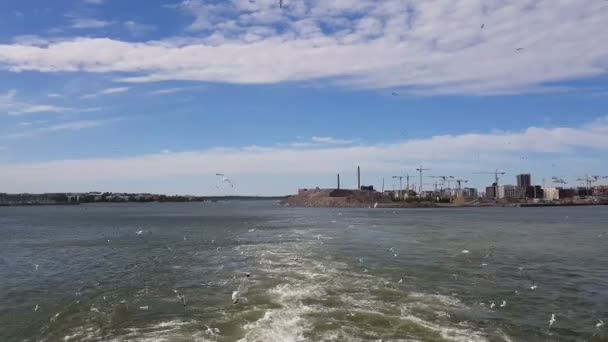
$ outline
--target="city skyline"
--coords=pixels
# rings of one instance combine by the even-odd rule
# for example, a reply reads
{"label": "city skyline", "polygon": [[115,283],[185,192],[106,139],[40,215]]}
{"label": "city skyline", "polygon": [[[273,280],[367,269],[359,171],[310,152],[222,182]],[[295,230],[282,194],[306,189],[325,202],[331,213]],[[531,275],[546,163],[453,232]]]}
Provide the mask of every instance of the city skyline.
{"label": "city skyline", "polygon": [[[282,9],[275,0],[238,1],[156,0],[142,4],[113,0],[1,2],[0,8],[0,192],[19,193],[110,191],[115,192],[208,195],[283,195],[295,193],[298,188],[335,187],[335,173],[341,173],[344,187],[356,188],[356,166],[362,166],[362,184],[392,188],[392,175],[417,175],[417,167],[430,168],[424,175],[453,176],[482,191],[493,182],[493,176],[474,173],[504,170],[503,184],[516,184],[515,175],[530,172],[533,184],[552,183],[553,177],[567,181],[566,187],[584,186],[578,179],[590,175],[608,176],[608,63],[608,41],[604,33],[608,15],[608,2],[595,0],[563,1],[538,0],[533,7],[527,1],[511,0],[494,3],[471,1],[427,1],[403,6],[399,0],[285,1]],[[227,174],[234,182],[234,189],[217,189],[215,173]]]}

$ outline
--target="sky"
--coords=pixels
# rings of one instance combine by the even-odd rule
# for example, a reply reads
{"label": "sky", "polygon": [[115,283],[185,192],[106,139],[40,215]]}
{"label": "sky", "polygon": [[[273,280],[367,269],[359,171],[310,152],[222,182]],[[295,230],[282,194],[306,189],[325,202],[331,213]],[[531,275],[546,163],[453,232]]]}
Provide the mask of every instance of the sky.
{"label": "sky", "polygon": [[[481,189],[493,182],[493,175],[475,172],[505,171],[501,183],[513,184],[518,173],[531,173],[533,183],[553,187],[552,177],[564,178],[570,187],[583,185],[576,179],[591,175],[608,176],[608,0],[284,0],[282,9],[278,0],[159,0],[137,1],[111,0],[23,0],[0,2],[0,192],[74,192],[99,191],[205,195],[283,195],[297,192],[297,188],[334,187],[337,172],[342,175],[342,187],[356,187],[356,166],[362,167],[362,184],[388,189],[399,186],[392,176],[412,175],[410,182],[420,183],[416,168],[424,167],[423,188],[431,190],[437,179],[426,176],[453,176]],[[236,186],[218,186],[216,173],[226,174]]]}

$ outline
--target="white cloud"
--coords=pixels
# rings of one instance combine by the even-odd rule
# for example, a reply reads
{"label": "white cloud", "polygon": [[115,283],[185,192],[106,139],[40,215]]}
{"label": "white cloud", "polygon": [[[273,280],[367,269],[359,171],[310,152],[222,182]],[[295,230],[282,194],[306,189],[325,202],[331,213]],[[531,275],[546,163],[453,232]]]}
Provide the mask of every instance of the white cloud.
{"label": "white cloud", "polygon": [[37,35],[20,35],[15,37],[14,36],[13,41],[19,44],[37,46],[44,46],[46,45],[51,41],[47,38],[41,37]]}
{"label": "white cloud", "polygon": [[5,93],[0,95],[0,114],[5,113],[9,115],[17,115],[41,113],[57,113],[69,111],[73,109],[47,104],[35,104],[22,101],[17,98],[17,90],[10,90]]}
{"label": "white cloud", "polygon": [[104,0],[83,0],[84,3],[91,4],[99,5],[104,3]]}
{"label": "white cloud", "polygon": [[[606,165],[605,161],[589,161],[582,163],[578,160],[580,151],[593,151],[605,153],[608,149],[608,119],[602,119],[579,127],[565,127],[547,128],[531,127],[523,131],[513,132],[478,134],[448,135],[384,144],[374,144],[350,146],[325,145],[320,147],[272,147],[214,148],[201,151],[160,153],[116,159],[106,158],[41,162],[0,165],[0,187],[15,191],[34,190],[25,187],[48,183],[52,179],[54,185],[63,184],[67,187],[74,182],[92,187],[102,182],[106,184],[127,184],[132,181],[150,180],[152,184],[169,184],[185,177],[201,177],[221,170],[236,177],[249,177],[253,184],[247,189],[263,189],[267,192],[277,191],[255,181],[256,177],[293,177],[288,186],[294,191],[300,183],[299,178],[320,175],[332,180],[335,173],[354,169],[358,164],[368,173],[389,175],[397,170],[412,170],[421,163],[432,168],[434,172],[459,172],[470,176],[473,171],[491,170],[496,168],[519,167],[519,173],[535,166],[546,168],[551,164],[546,161],[557,159],[565,165],[563,170],[573,174],[575,169]],[[521,162],[520,156],[533,154],[534,158]],[[483,178],[482,185],[490,180]],[[480,152],[484,157],[479,159]]]}
{"label": "white cloud", "polygon": [[72,18],[71,21],[71,27],[77,29],[91,29],[102,28],[111,25],[112,23],[107,21],[89,18]]}
{"label": "white cloud", "polygon": [[353,142],[352,140],[334,139],[336,138],[330,137],[323,137],[313,136],[311,139],[312,141],[317,143],[332,144],[349,144]]}
{"label": "white cloud", "polygon": [[21,126],[29,127],[29,126],[45,124],[49,121],[41,120],[37,120],[39,121],[31,121],[19,122],[18,125]]}
{"label": "white cloud", "polygon": [[108,95],[111,94],[115,94],[127,92],[131,89],[128,87],[115,87],[113,88],[108,88],[101,91],[100,94]]}
{"label": "white cloud", "polygon": [[98,127],[102,125],[107,123],[107,121],[101,120],[78,120],[80,121],[75,121],[57,124],[52,125],[45,127],[40,130],[45,131],[50,131],[50,132],[66,130],[76,131],[84,129]]}
{"label": "white cloud", "polygon": [[403,3],[403,0],[375,0],[306,1],[290,2],[283,11],[272,1],[229,1],[211,4],[195,0],[189,0],[176,7],[194,16],[191,30],[201,30],[201,38],[140,42],[128,42],[105,38],[75,38],[39,46],[17,43],[0,45],[0,64],[12,71],[127,73],[124,80],[131,82],[150,82],[168,80],[188,80],[253,84],[293,81],[328,80],[339,86],[369,88],[395,88],[402,92],[432,94],[510,94],[534,91],[552,91],[557,88],[546,87],[549,83],[605,75],[608,71],[608,44],[598,43],[597,37],[605,37],[605,24],[608,20],[608,7],[604,1],[590,0],[569,1],[535,0],[533,7],[528,1],[512,0],[483,2],[466,0],[445,1],[435,0]]}
{"label": "white cloud", "polygon": [[124,120],[123,118],[117,117],[116,118],[93,120],[80,120],[56,123],[44,126],[41,126],[49,121],[20,122],[19,125],[23,127],[29,127],[36,126],[35,128],[19,131],[6,135],[0,137],[4,139],[17,139],[39,135],[45,133],[49,133],[63,131],[77,131],[104,126],[116,122]]}
{"label": "white cloud", "polygon": [[128,87],[114,87],[110,88],[107,88],[102,90],[97,93],[83,95],[79,98],[84,99],[92,99],[96,98],[100,95],[111,95],[123,93],[127,92],[131,89]]}
{"label": "white cloud", "polygon": [[134,36],[138,36],[143,35],[156,29],[156,27],[152,25],[144,24],[133,21],[127,21],[122,25]]}
{"label": "white cloud", "polygon": [[62,94],[54,93],[50,93],[46,95],[48,96],[46,97],[53,98],[60,98],[64,96]]}
{"label": "white cloud", "polygon": [[34,114],[32,113],[48,113],[52,112],[55,113],[64,112],[70,110],[68,108],[51,105],[25,105],[20,108],[9,112],[9,115]]}
{"label": "white cloud", "polygon": [[177,88],[158,89],[160,90],[151,91],[150,94],[154,95],[158,95],[171,94],[188,90],[188,88],[181,88],[175,87]]}

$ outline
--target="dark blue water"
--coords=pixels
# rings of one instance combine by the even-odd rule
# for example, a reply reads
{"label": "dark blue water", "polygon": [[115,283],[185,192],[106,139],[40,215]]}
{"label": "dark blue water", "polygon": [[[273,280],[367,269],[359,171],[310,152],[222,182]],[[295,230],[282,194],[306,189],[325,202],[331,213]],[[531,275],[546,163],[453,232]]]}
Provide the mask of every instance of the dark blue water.
{"label": "dark blue water", "polygon": [[[127,341],[344,341],[348,340],[493,341],[607,341],[608,331],[599,321],[608,322],[608,212],[607,207],[442,209],[416,210],[283,208],[272,202],[235,202],[208,204],[128,204],[57,207],[0,208],[0,341]],[[175,291],[183,295],[186,305],[178,298]]]}

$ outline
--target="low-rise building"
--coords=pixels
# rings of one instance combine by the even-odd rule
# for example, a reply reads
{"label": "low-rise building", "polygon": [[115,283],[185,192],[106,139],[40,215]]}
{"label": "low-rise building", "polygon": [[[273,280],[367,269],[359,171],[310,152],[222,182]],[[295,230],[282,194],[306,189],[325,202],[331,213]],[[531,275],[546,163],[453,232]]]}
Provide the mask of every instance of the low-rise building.
{"label": "low-rise building", "polygon": [[559,188],[559,199],[563,201],[564,200],[573,200],[577,194],[575,189],[569,189]]}
{"label": "low-rise building", "polygon": [[526,198],[526,193],[524,188],[518,186],[510,185],[504,185],[498,187],[498,194],[497,198],[499,199],[510,200],[521,200]]}
{"label": "low-rise building", "polygon": [[454,189],[444,190],[450,195],[447,197],[454,198],[459,198],[461,197],[466,199],[470,199],[477,198],[478,194],[477,189],[473,188],[466,188],[462,189]]}
{"label": "low-rise building", "polygon": [[526,189],[526,197],[529,199],[540,199],[544,198],[543,191],[541,186],[535,185],[537,186],[528,186]]}
{"label": "low-rise building", "polygon": [[598,186],[595,186],[593,189],[593,195],[596,196],[608,196],[608,186],[606,185],[602,185]]}

